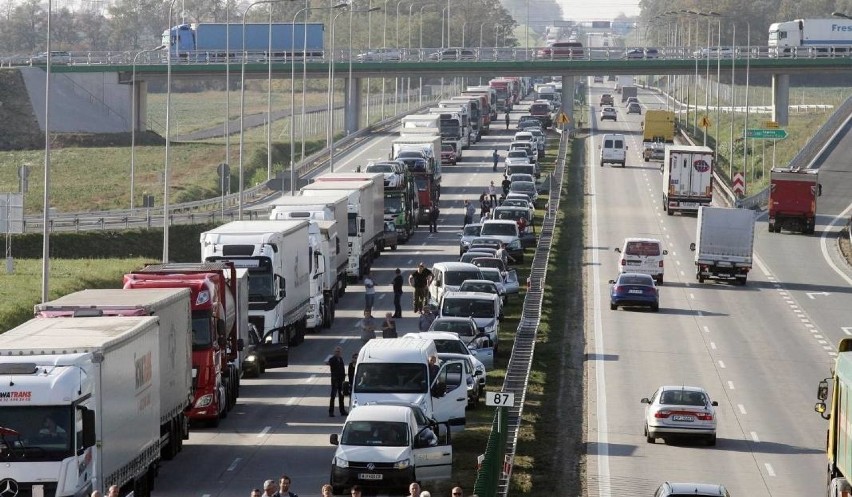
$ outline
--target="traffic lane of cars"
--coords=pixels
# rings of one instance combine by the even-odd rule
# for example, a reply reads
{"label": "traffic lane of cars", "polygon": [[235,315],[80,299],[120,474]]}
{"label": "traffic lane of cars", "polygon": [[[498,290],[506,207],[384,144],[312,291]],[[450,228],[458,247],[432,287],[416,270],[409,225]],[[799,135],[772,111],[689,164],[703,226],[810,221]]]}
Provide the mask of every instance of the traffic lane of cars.
{"label": "traffic lane of cars", "polygon": [[[677,216],[669,220],[663,220],[659,212],[658,198],[660,186],[659,172],[644,170],[632,170],[629,166],[626,171],[602,169],[593,173],[603,175],[606,181],[598,181],[599,190],[596,196],[603,203],[608,214],[599,217],[599,226],[612,231],[612,243],[599,243],[605,247],[619,242],[623,237],[638,233],[659,236],[666,241],[671,254],[666,260],[668,282],[660,288],[663,299],[661,317],[669,315],[659,322],[656,315],[648,313],[629,313],[621,311],[617,313],[603,313],[603,327],[606,335],[605,343],[616,350],[606,349],[607,353],[619,358],[607,371],[609,378],[617,377],[620,386],[623,382],[622,377],[632,379],[638,371],[649,371],[638,376],[643,378],[642,384],[630,384],[614,393],[608,394],[608,398],[620,398],[638,390],[648,395],[658,386],[674,378],[687,384],[694,380],[706,388],[727,390],[727,380],[718,377],[714,379],[714,371],[720,367],[713,365],[715,351],[701,336],[702,329],[696,322],[699,310],[706,316],[723,318],[727,323],[718,329],[711,323],[708,327],[718,333],[722,333],[733,325],[743,333],[734,340],[746,340],[749,335],[748,319],[751,315],[744,305],[737,303],[743,296],[731,294],[730,289],[707,286],[687,287],[681,282],[689,281],[692,274],[691,254],[685,249],[689,240],[694,236],[695,218]],[[720,411],[720,437],[742,444],[742,435],[736,424],[741,423],[738,404],[751,405],[757,399],[766,396],[767,392],[758,392],[729,405],[727,411]],[[644,443],[642,436],[641,405],[635,397],[633,406],[615,407],[608,408],[612,426],[619,423],[634,425],[633,443]],[[698,341],[695,357],[685,361],[680,361],[683,351],[669,351],[664,353],[647,340],[659,338],[687,345],[692,341]],[[759,424],[764,416],[779,418],[772,411],[785,404],[785,395],[780,392],[769,392],[774,405],[771,409],[756,405],[751,407],[758,416],[749,416],[749,420],[757,418]],[[695,306],[698,302],[689,294],[723,299],[722,305],[705,309]],[[740,395],[750,381],[747,374],[732,380],[739,390],[729,395]],[[630,354],[630,350],[647,351],[647,357],[628,368],[622,362],[629,356],[645,355],[645,351]],[[690,464],[679,464],[675,466],[690,468],[684,474],[684,478],[697,474],[707,474],[699,466]],[[659,481],[671,477],[671,472],[659,471],[666,464],[652,465],[660,475]],[[615,270],[615,256],[611,260],[602,254],[603,267]],[[691,332],[682,340],[672,340],[672,333],[687,329]],[[619,421],[622,413],[633,413],[639,421]],[[737,345],[724,342],[726,352],[735,354],[738,349]],[[656,474],[650,468],[626,471],[637,474]],[[701,374],[689,377],[689,371],[695,371],[699,366],[709,368]],[[783,422],[795,425],[796,421],[792,416],[783,415]],[[757,480],[761,479],[759,467],[755,467],[751,479]],[[678,361],[668,363],[662,360],[673,354]],[[765,368],[772,360],[761,358],[758,362]],[[639,334],[643,339],[633,345],[628,342]],[[725,357],[724,362],[738,362],[737,358]],[[720,350],[723,338],[714,338]],[[808,444],[803,439],[789,445]],[[739,445],[737,450],[750,450],[748,446]],[[735,318],[728,318],[733,309],[737,310]],[[748,485],[737,485],[733,488],[749,489]],[[747,368],[753,358],[748,358],[743,365]],[[642,209],[637,209],[636,197],[641,199],[639,203]],[[652,381],[646,381],[650,375],[656,375]],[[742,328],[738,328],[740,321],[746,321]],[[619,199],[631,199],[630,205],[626,200],[619,203]],[[611,273],[603,270],[602,278]],[[608,292],[608,287],[602,287],[601,292]],[[608,320],[621,320],[607,325]],[[765,296],[756,295],[758,302]],[[713,386],[707,382],[707,378],[711,378]],[[722,435],[730,431],[735,435]],[[633,462],[632,458],[620,462]],[[794,344],[794,349],[803,344]],[[718,476],[728,478],[720,472]],[[697,449],[689,445],[690,450]],[[655,373],[658,369],[664,372]]]}

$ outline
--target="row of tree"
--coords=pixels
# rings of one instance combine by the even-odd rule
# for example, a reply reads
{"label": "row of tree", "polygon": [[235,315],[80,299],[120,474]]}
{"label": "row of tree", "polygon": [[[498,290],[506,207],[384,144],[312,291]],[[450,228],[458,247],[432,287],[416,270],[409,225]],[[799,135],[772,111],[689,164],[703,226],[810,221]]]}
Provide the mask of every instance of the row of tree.
{"label": "row of tree", "polygon": [[[360,48],[420,46],[421,34],[424,47],[455,46],[514,46],[518,42],[513,33],[517,23],[498,0],[467,0],[463,1],[429,0],[344,0],[354,11],[351,40],[349,34],[349,19],[344,16],[336,22],[335,46]],[[64,8],[52,10],[50,24],[52,50],[108,52],[138,51],[159,46],[166,27],[180,23],[221,22],[241,23],[251,0],[171,0],[115,0],[104,9],[96,8],[99,2],[92,2],[77,11]],[[5,55],[27,55],[45,51],[48,13],[42,0],[6,0],[0,11],[0,54]],[[246,22],[267,22],[271,15],[274,22],[290,22],[299,11],[307,8],[307,21],[324,22],[328,36],[331,17],[341,11],[331,8],[339,4],[339,0],[282,0],[277,3],[263,3],[249,9]],[[296,22],[305,20],[305,12],[301,12]],[[371,8],[381,9],[370,13],[360,13]],[[554,0],[546,0],[547,5],[555,5]],[[172,20],[167,20],[171,4]]]}

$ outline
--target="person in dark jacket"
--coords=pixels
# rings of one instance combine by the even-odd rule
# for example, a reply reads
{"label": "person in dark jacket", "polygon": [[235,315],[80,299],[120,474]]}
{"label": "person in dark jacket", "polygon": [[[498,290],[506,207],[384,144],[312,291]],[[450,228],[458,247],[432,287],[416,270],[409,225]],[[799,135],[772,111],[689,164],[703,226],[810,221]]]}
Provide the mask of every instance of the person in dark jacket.
{"label": "person in dark jacket", "polygon": [[437,202],[435,202],[430,212],[430,232],[437,233],[437,224],[440,212]]}
{"label": "person in dark jacket", "polygon": [[335,396],[337,396],[339,401],[339,413],[345,417],[348,413],[344,407],[344,400],[343,383],[346,377],[346,371],[342,354],[342,347],[335,347],[333,355],[325,362],[330,366],[331,380],[331,387],[329,409],[329,416],[334,418],[334,406]]}
{"label": "person in dark jacket", "polygon": [[394,277],[392,283],[394,298],[394,318],[402,318],[401,303],[401,299],[403,292],[403,278],[401,275],[401,270],[398,268],[396,268]]}
{"label": "person in dark jacket", "polygon": [[510,113],[507,111],[505,115],[505,120],[506,130],[508,130],[510,125]]}

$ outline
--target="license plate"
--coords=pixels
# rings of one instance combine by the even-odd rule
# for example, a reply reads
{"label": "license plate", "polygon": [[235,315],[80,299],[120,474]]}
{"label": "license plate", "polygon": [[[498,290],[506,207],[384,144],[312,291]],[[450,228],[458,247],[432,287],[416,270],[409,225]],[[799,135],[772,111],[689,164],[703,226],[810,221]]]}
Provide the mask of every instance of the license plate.
{"label": "license plate", "polygon": [[698,204],[697,203],[687,202],[682,202],[681,204],[680,202],[680,207],[685,208],[697,208],[698,206]]}
{"label": "license plate", "polygon": [[632,289],[627,292],[630,294],[642,294],[643,292],[642,290],[636,289]]}
{"label": "license plate", "polygon": [[383,477],[383,475],[378,473],[362,473],[358,475],[358,478],[364,480],[381,480]]}
{"label": "license plate", "polygon": [[695,418],[693,416],[683,415],[673,415],[672,418],[673,421],[686,422],[693,422]]}
{"label": "license plate", "polygon": [[641,265],[641,261],[632,261],[628,260],[627,263],[627,265],[632,265],[630,266],[637,265]]}

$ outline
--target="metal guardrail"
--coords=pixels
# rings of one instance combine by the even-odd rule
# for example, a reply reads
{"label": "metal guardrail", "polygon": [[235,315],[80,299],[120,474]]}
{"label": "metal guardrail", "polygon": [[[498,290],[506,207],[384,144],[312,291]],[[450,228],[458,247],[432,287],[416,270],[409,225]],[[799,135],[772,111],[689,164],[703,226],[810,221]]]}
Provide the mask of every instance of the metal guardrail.
{"label": "metal guardrail", "polygon": [[515,393],[515,406],[507,408],[507,435],[503,469],[497,489],[497,495],[503,497],[507,495],[511,479],[513,462],[517,447],[518,433],[520,427],[539,324],[540,324],[545,282],[556,220],[559,209],[567,148],[570,138],[570,133],[562,133],[558,152],[555,170],[552,174],[552,187],[549,193],[549,200],[539,235],[538,245],[532,262],[528,288],[524,301],[522,312],[511,355],[506,370],[502,391]]}

